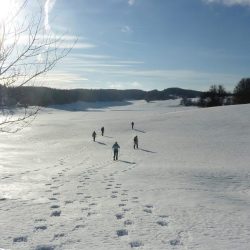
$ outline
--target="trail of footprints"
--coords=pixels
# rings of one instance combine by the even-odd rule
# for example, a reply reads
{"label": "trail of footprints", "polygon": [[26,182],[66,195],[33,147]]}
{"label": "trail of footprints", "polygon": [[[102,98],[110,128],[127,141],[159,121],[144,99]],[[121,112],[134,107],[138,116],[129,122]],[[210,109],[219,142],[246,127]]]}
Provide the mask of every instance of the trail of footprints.
{"label": "trail of footprints", "polygon": [[[65,168],[59,172],[57,176],[51,178],[51,181],[44,185],[49,188],[44,192],[50,192],[51,194],[49,205],[50,217],[55,219],[60,216],[63,212],[61,209],[59,204],[64,204],[64,207],[72,204],[78,200],[81,205],[82,203],[81,210],[85,215],[84,220],[83,217],[77,219],[78,223],[70,230],[73,232],[85,228],[86,226],[83,221],[97,214],[94,208],[98,205],[98,197],[95,198],[90,195],[88,195],[84,192],[82,190],[88,186],[92,176],[97,174],[97,173],[101,168],[98,164],[98,168],[84,170],[76,185],[76,200],[67,200],[61,201],[61,193],[58,191],[63,184],[59,185],[60,180],[71,168]],[[117,229],[115,233],[119,239],[128,236],[130,233],[130,227],[137,222],[127,218],[127,213],[134,209],[141,209],[141,212],[147,214],[145,215],[156,217],[154,214],[154,206],[150,204],[142,205],[138,197],[134,196],[130,197],[127,189],[123,189],[121,183],[116,183],[115,176],[118,172],[117,171],[108,175],[103,175],[103,179],[100,183],[105,184],[105,190],[110,193],[110,199],[117,199],[117,207],[121,210],[114,215],[114,219],[118,220],[121,224],[121,227]],[[34,233],[38,233],[48,229],[48,225],[53,226],[44,218],[34,220]],[[169,224],[169,216],[161,214],[155,222],[160,227],[167,227]],[[54,235],[50,242],[57,242],[59,241],[70,233],[61,232],[53,234]],[[139,239],[137,240],[129,241],[128,243],[131,248],[138,248],[145,244]],[[181,238],[181,234],[178,234],[176,238],[169,241],[168,243],[173,246],[182,245]],[[38,245],[34,250],[52,250],[56,247],[53,245]],[[21,236],[13,239],[13,243],[24,242],[28,242],[28,236]],[[63,161],[59,163],[63,166]],[[132,207],[127,207],[129,203]],[[66,180],[66,182],[70,182],[70,180]],[[119,173],[125,172],[124,170]],[[61,226],[64,227],[63,223]],[[80,242],[79,238],[78,242]]]}
{"label": "trail of footprints", "polygon": [[[117,206],[122,210],[115,214],[115,219],[121,222],[121,227],[115,231],[118,238],[125,237],[129,235],[129,227],[137,222],[125,217],[127,217],[126,213],[134,209],[141,209],[143,213],[153,216],[154,212],[154,205],[148,204],[141,206],[138,196],[133,196],[129,198],[128,190],[122,188],[122,184],[115,182],[114,174],[111,174],[109,178],[105,176],[104,181],[108,183],[112,183],[106,185],[106,189],[110,191],[110,198],[118,200]],[[155,223],[159,226],[159,230],[161,230],[160,227],[167,227],[169,223],[169,216],[165,215],[158,215]],[[144,245],[143,241],[139,240],[135,240],[133,241],[129,241],[128,243],[131,248],[136,248],[140,247]],[[168,243],[173,246],[176,245],[181,245],[181,239],[179,234],[176,239],[170,240]],[[126,207],[131,203],[132,207]]]}

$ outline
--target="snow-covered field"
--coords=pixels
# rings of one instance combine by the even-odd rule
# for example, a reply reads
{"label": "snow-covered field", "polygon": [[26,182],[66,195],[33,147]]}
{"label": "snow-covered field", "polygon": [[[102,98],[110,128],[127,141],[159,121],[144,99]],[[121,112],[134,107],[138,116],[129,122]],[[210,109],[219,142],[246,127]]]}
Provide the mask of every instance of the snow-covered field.
{"label": "snow-covered field", "polygon": [[[150,103],[138,101],[113,104],[92,104],[89,109],[85,104],[77,104],[44,109],[31,126],[16,134],[1,134],[0,149],[0,249],[25,249],[43,250],[62,249],[66,250],[99,249],[115,250],[126,249],[177,249],[246,250],[250,248],[250,105],[242,105],[210,108],[206,109],[176,107],[176,101],[166,101]],[[121,145],[119,161],[113,162],[111,145],[116,141]],[[139,150],[133,150],[133,135],[139,135]],[[93,142],[91,136],[94,129],[97,133],[97,141]],[[99,135],[101,126],[106,127],[104,136]],[[131,121],[135,121],[135,129],[131,130]]]}

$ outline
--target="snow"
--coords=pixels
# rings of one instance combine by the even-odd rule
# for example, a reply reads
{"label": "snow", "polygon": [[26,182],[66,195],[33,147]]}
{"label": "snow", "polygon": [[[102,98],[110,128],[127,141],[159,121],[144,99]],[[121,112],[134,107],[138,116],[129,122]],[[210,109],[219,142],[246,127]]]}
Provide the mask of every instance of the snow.
{"label": "snow", "polygon": [[[142,101],[118,103],[97,103],[93,104],[81,103],[47,108],[43,109],[31,126],[15,134],[1,134],[0,151],[1,158],[0,171],[0,249],[26,249],[43,250],[62,249],[66,250],[81,249],[208,249],[234,249],[241,250],[250,249],[250,171],[249,167],[250,155],[248,151],[250,147],[250,105],[227,106],[204,109],[178,106],[178,100],[147,103]],[[121,147],[118,161],[113,161],[111,148],[116,140]],[[139,149],[133,150],[133,138],[138,135]],[[91,135],[94,129],[97,133],[96,143],[92,141]],[[102,138],[100,128],[105,126],[105,133]],[[131,129],[131,121],[135,121],[135,130]]]}

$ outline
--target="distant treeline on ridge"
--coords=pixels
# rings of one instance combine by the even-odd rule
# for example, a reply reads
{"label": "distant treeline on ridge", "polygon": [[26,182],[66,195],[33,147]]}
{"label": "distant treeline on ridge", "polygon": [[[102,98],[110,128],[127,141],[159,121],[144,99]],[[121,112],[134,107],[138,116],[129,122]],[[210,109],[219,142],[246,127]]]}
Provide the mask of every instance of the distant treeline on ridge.
{"label": "distant treeline on ridge", "polygon": [[61,89],[57,89],[45,87],[32,87],[28,86],[16,87],[10,87],[8,88],[0,85],[0,101],[1,105],[12,106],[18,105],[29,106],[46,106],[58,104],[64,104],[73,103],[79,101],[91,102],[104,101],[113,101],[136,100],[145,100],[148,102],[156,100],[164,100],[180,98],[192,98],[199,97],[202,92],[193,90],[187,90],[179,88],[170,88],[159,91],[158,90],[146,91],[135,89],[122,90],[112,89],[67,89],[69,90]]}

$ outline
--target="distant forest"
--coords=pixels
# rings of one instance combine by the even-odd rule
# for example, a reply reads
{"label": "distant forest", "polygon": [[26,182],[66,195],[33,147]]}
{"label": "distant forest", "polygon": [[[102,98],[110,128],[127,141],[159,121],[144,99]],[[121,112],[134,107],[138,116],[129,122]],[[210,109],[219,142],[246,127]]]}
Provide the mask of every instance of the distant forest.
{"label": "distant forest", "polygon": [[2,106],[44,106],[44,107],[57,104],[64,104],[73,103],[79,101],[91,102],[106,101],[113,101],[136,100],[144,100],[148,102],[156,100],[164,100],[180,98],[195,98],[201,96],[202,92],[193,90],[187,90],[179,88],[170,88],[159,91],[158,90],[146,91],[134,89],[123,90],[111,89],[71,89],[67,90],[50,88],[46,87],[31,87],[27,86],[19,87],[10,87],[8,88],[0,85],[0,102]]}

